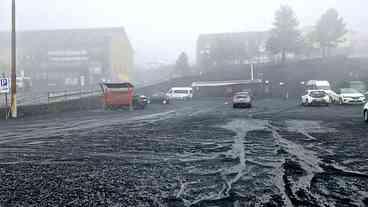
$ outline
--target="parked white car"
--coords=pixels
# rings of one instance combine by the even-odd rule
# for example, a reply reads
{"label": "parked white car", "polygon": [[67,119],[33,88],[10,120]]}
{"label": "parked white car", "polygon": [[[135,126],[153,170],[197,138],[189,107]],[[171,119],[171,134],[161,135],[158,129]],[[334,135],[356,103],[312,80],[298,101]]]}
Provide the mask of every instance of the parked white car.
{"label": "parked white car", "polygon": [[327,93],[330,98],[330,103],[338,103],[339,101],[340,96],[335,92],[331,89],[331,85],[330,85],[329,81],[323,80],[311,80],[306,83],[307,90],[323,90]]}
{"label": "parked white car", "polygon": [[193,96],[193,89],[190,87],[174,87],[176,88],[171,88],[166,95],[169,99],[186,100],[191,99]]}
{"label": "parked white car", "polygon": [[368,122],[368,103],[366,103],[363,108],[363,118],[365,122]]}
{"label": "parked white car", "polygon": [[330,103],[330,98],[327,93],[323,90],[307,90],[305,96],[304,94],[301,98],[301,101],[302,105],[306,106],[311,105],[321,105],[328,106]]}
{"label": "parked white car", "polygon": [[366,102],[366,98],[365,98],[364,94],[363,94],[357,90],[352,88],[342,88],[341,90],[340,88],[340,93],[339,104],[363,104]]}

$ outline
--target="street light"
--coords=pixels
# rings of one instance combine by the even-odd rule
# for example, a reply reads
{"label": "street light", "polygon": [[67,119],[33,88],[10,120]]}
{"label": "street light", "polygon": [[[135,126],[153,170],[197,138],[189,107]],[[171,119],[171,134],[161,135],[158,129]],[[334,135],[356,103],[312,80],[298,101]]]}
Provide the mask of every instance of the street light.
{"label": "street light", "polygon": [[16,13],[15,0],[12,0],[12,24],[11,43],[11,117],[13,118],[17,118],[17,110],[16,91],[16,27]]}

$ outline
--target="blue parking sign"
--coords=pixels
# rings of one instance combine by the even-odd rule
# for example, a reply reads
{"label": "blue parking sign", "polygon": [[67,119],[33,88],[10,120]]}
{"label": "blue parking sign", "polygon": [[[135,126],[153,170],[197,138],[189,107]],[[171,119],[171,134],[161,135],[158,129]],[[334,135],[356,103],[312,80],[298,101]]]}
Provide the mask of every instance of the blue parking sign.
{"label": "blue parking sign", "polygon": [[9,93],[9,87],[10,89],[9,84],[10,86],[9,82],[9,79],[5,78],[1,78],[0,81],[0,93]]}

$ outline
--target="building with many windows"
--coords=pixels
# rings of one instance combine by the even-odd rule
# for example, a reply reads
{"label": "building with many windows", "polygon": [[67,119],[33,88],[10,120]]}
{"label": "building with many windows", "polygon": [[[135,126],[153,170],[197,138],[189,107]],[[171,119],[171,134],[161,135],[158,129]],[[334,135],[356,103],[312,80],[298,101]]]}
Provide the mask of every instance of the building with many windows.
{"label": "building with many windows", "polygon": [[268,60],[268,56],[266,50],[266,44],[269,34],[268,32],[242,32],[238,33],[232,33],[212,34],[208,34],[200,35],[197,41],[197,64],[202,67],[206,68],[225,65],[242,64],[247,64],[253,62],[263,62]]}
{"label": "building with many windows", "polygon": [[[102,81],[131,81],[131,76],[133,68],[133,50],[124,28],[120,27],[116,28],[86,29],[72,29],[41,31],[22,31],[17,33],[17,69],[19,73],[31,78],[34,86],[45,87],[45,86],[63,89],[66,88],[73,88],[95,86]],[[0,35],[0,60],[6,65],[10,65],[10,33],[1,32]]]}

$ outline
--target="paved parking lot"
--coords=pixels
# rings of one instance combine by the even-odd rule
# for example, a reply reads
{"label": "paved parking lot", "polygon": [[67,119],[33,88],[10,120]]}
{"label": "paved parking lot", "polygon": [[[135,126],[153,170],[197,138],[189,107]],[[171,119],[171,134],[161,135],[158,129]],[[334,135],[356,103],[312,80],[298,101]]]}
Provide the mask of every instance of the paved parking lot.
{"label": "paved parking lot", "polygon": [[178,102],[168,106],[150,105],[147,110],[130,112],[124,111],[92,111],[30,117],[20,121],[0,122],[0,206],[150,206],[363,206],[368,205],[368,126],[361,121],[361,106],[300,107],[294,100],[257,100],[252,109],[234,109],[219,99]]}

